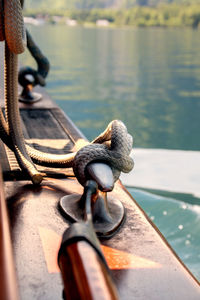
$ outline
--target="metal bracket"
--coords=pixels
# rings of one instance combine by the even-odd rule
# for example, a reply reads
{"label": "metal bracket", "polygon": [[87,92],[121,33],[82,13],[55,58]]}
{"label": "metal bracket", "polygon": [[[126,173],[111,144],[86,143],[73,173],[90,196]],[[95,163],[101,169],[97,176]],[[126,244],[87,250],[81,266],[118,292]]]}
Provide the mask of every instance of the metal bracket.
{"label": "metal bracket", "polygon": [[19,101],[26,103],[30,103],[29,104],[37,102],[41,100],[42,99],[42,95],[39,93],[32,92],[32,87],[33,86],[29,85],[25,87],[19,97]]}
{"label": "metal bracket", "polygon": [[[91,194],[91,203],[92,221],[94,229],[98,237],[105,238],[109,238],[115,234],[120,228],[122,226],[125,219],[125,209],[122,203],[111,195],[107,196],[107,192],[97,189],[96,194]],[[84,192],[82,196],[79,194],[74,194],[65,196],[60,199],[59,205],[62,215],[73,222],[78,222],[86,220],[86,210],[85,206],[86,200],[86,195],[90,186],[87,184],[84,188]],[[90,182],[96,183],[98,180],[96,175],[94,180],[90,180]],[[104,165],[109,168],[111,168],[107,165],[103,164]],[[94,169],[96,169],[96,163]],[[102,184],[102,177],[101,182]]]}

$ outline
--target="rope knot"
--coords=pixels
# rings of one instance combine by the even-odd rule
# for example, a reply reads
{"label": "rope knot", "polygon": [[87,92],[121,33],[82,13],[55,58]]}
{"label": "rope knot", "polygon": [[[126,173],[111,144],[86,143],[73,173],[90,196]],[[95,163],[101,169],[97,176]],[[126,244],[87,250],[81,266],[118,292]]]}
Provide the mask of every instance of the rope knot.
{"label": "rope knot", "polygon": [[77,153],[74,159],[73,163],[73,167],[74,173],[80,183],[84,185],[87,180],[87,174],[86,169],[87,165],[93,162],[104,162],[111,166],[115,182],[119,177],[121,172],[127,173],[131,171],[134,165],[134,163],[132,159],[129,155],[132,148],[132,137],[129,135],[125,126],[121,121],[113,120],[108,126],[104,132],[99,136],[90,144],[80,149]]}

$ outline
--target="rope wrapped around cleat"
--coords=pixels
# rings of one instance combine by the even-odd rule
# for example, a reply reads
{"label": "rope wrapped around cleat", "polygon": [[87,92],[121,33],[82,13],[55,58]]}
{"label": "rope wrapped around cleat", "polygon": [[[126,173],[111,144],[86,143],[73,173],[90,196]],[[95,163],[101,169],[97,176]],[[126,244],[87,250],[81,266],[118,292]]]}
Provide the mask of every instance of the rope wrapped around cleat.
{"label": "rope wrapped around cleat", "polygon": [[[62,168],[73,167],[74,172],[81,184],[84,185],[87,175],[85,171],[88,164],[92,162],[99,161],[108,163],[112,168],[115,180],[118,179],[121,171],[128,172],[133,168],[133,161],[129,156],[132,146],[132,138],[127,132],[125,125],[120,121],[115,120],[110,123],[104,132],[89,144],[81,149],[77,153],[73,153],[62,155],[44,153],[33,148],[25,144],[21,123],[18,101],[18,59],[17,54],[22,53],[26,43],[21,4],[23,4],[23,0],[0,0],[0,7],[1,11],[0,22],[0,39],[3,40],[5,36],[5,102],[6,120],[0,109],[0,136],[2,140],[14,153],[21,168],[28,173],[33,183],[38,185],[42,180],[42,176],[37,170],[34,163],[50,167],[57,167]],[[4,14],[1,12],[4,8]]]}
{"label": "rope wrapped around cleat", "polygon": [[[76,176],[79,182],[84,186],[87,180],[86,168],[89,163],[94,162],[104,162],[108,164],[112,169],[115,182],[119,177],[121,172],[127,173],[131,171],[134,165],[132,158],[129,155],[131,151],[133,142],[132,137],[127,131],[126,126],[121,121],[115,120],[108,125],[105,131],[90,144],[84,147],[78,151],[74,159],[73,164],[73,169]],[[97,142],[101,144],[97,144]]]}

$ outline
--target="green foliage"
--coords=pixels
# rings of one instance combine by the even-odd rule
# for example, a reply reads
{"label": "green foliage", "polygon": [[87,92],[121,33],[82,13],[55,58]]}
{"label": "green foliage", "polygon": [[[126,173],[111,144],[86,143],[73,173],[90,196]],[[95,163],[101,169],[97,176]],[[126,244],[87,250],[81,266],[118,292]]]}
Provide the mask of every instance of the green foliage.
{"label": "green foliage", "polygon": [[98,9],[114,8],[117,9],[128,9],[135,6],[148,6],[153,7],[157,6],[161,4],[169,4],[174,3],[183,5],[187,4],[191,5],[192,4],[200,4],[200,0],[25,0],[25,8],[28,10],[34,10],[41,11],[41,10],[45,11],[56,10],[54,11],[63,10],[77,10],[75,9],[83,10],[88,9],[88,10],[97,8]]}
{"label": "green foliage", "polygon": [[[25,0],[25,9],[29,11],[30,10],[35,10],[37,11],[42,10],[46,12],[48,12],[52,10],[56,11],[63,10],[77,10],[75,9],[82,10],[88,10],[96,8],[101,8],[103,9],[109,7],[114,7],[119,6],[115,4],[119,2],[119,3],[125,1],[123,0],[120,1],[116,0],[55,0],[42,0],[44,1],[38,0]],[[126,0],[129,1],[133,1],[131,0]]]}
{"label": "green foliage", "polygon": [[[25,14],[30,15],[35,15],[42,12],[52,15],[56,14],[71,17],[69,18],[75,19],[80,23],[95,23],[99,19],[106,19],[111,23],[118,26],[161,26],[165,27],[174,26],[191,26],[195,28],[200,24],[200,4],[196,3],[192,4],[187,3],[183,4],[172,3],[170,4],[164,3],[164,0],[163,0],[161,4],[159,0],[123,0],[119,1],[113,0],[59,0],[48,0],[44,1],[34,0],[26,0]],[[147,2],[152,4],[159,3],[157,6],[141,6]],[[115,5],[116,2],[125,8],[118,9]],[[183,3],[184,0],[177,0],[175,1]],[[107,5],[113,8],[103,8]],[[141,4],[135,6],[137,3]],[[197,3],[200,0],[196,0]]]}

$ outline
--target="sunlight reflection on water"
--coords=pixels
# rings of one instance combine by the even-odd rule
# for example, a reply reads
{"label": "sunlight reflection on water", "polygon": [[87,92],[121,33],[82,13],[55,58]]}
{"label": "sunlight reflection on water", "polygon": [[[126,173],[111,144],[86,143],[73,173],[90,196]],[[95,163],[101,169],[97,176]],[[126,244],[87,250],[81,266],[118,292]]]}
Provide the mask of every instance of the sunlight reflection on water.
{"label": "sunlight reflection on water", "polygon": [[156,225],[186,265],[194,274],[200,280],[200,259],[199,261],[200,253],[199,235],[200,229],[200,207],[197,205],[192,205],[173,198],[173,194],[171,194],[171,198],[155,195],[146,191],[139,190],[134,188],[128,187],[129,192],[132,194],[135,199],[147,213],[151,220],[153,220]]}

